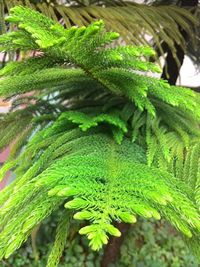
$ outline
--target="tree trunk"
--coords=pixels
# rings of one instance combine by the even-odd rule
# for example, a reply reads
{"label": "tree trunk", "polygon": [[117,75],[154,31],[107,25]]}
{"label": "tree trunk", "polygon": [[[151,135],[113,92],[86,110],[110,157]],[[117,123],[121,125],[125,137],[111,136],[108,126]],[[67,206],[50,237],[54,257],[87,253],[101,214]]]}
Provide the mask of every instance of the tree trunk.
{"label": "tree trunk", "polygon": [[120,253],[120,249],[123,242],[124,238],[128,231],[130,227],[130,224],[120,223],[116,224],[116,226],[120,231],[122,233],[121,237],[111,237],[108,244],[105,248],[104,253],[101,264],[101,267],[107,267],[110,265],[108,264],[114,263],[116,262],[118,257]]}
{"label": "tree trunk", "polygon": [[5,33],[5,28],[4,13],[4,4],[3,0],[0,0],[0,35],[4,33]]}
{"label": "tree trunk", "polygon": [[[167,45],[165,46],[166,48],[167,55],[165,64],[163,70],[162,76],[161,77],[166,80],[172,85],[175,85],[178,77],[179,75],[180,69],[183,63],[184,58],[185,54],[183,48],[176,44],[175,46],[177,53],[177,55],[176,53],[179,63],[178,65],[171,51]],[[198,0],[181,0],[180,2],[179,0],[180,6],[181,7],[197,7],[198,5]],[[188,39],[188,36],[186,32],[180,26],[180,31],[186,43],[187,43]]]}
{"label": "tree trunk", "polygon": [[198,6],[198,0],[181,0],[180,3],[181,6],[184,7],[194,7]]}

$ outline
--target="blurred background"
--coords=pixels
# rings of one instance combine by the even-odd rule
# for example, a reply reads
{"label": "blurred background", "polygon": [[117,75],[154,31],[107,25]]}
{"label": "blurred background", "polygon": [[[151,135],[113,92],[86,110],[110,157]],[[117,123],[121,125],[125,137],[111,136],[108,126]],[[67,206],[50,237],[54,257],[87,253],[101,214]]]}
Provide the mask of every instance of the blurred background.
{"label": "blurred background", "polygon": [[[148,59],[161,66],[162,72],[158,77],[165,79],[170,83],[188,87],[200,92],[200,32],[199,28],[200,18],[200,9],[198,0],[137,0],[133,1],[113,0],[50,0],[43,1],[37,0],[0,0],[0,34],[10,31],[14,31],[15,27],[10,27],[4,20],[11,7],[19,4],[33,8],[54,19],[68,28],[73,25],[79,26],[86,25],[97,19],[104,19],[107,29],[119,32],[121,36],[120,44],[148,45],[153,46],[156,52],[156,57]],[[113,264],[107,261],[105,265],[105,252],[101,251],[97,253],[89,250],[85,238],[75,235],[77,228],[76,222],[71,231],[65,253],[59,266],[76,267],[151,267],[196,267],[200,266],[196,259],[191,255],[181,237],[164,221],[158,223],[146,222],[140,219],[137,224],[129,228],[117,249]],[[0,262],[0,267],[36,267],[45,266],[46,260],[56,224],[56,216],[52,215],[43,225],[39,225],[33,232],[31,237],[26,244],[7,260]],[[19,60],[27,55],[17,51],[9,54],[0,53],[0,69],[9,61]],[[0,99],[0,113],[9,110],[11,100]],[[0,184],[0,190],[15,178],[9,172]],[[4,162],[9,154],[9,147],[0,153],[0,165]]]}

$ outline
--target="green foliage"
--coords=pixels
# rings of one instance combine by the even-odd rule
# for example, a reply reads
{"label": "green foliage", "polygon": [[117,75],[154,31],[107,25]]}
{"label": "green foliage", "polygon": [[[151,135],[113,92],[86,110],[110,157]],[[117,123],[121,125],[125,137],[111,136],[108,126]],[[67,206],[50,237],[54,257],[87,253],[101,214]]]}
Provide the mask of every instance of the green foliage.
{"label": "green foliage", "polygon": [[128,130],[126,125],[124,121],[120,118],[120,114],[119,111],[114,111],[111,113],[104,114],[102,113],[99,115],[93,117],[86,114],[82,112],[74,111],[67,111],[69,112],[62,113],[58,120],[58,124],[57,128],[61,126],[61,123],[65,124],[67,120],[71,121],[76,124],[78,124],[82,131],[86,131],[91,128],[94,127],[98,126],[99,123],[105,123],[110,124],[111,128],[111,130],[117,143],[121,144],[124,135]]}
{"label": "green foliage", "polygon": [[121,251],[118,262],[113,266],[108,266],[111,267],[161,267],[159,266],[168,267],[179,267],[183,266],[194,267],[198,267],[198,261],[191,254],[185,246],[183,242],[180,237],[178,237],[176,232],[168,225],[163,223],[162,221],[157,223],[153,226],[152,222],[142,221],[136,225],[138,227],[132,227],[129,231],[122,246]]}
{"label": "green foliage", "polygon": [[[120,236],[119,230],[113,225],[115,220],[135,224],[137,216],[159,219],[164,217],[186,236],[187,243],[191,246],[194,252],[199,256],[199,238],[200,225],[199,202],[199,173],[198,169],[199,155],[199,123],[200,111],[198,94],[186,88],[172,87],[165,81],[144,75],[144,71],[157,71],[158,67],[148,61],[149,56],[155,52],[149,47],[115,46],[114,41],[120,36],[114,32],[106,32],[103,21],[97,21],[86,27],[65,29],[45,16],[30,9],[19,6],[12,9],[7,21],[18,25],[17,32],[5,34],[0,37],[0,51],[14,51],[19,48],[24,51],[37,50],[41,55],[14,63],[10,63],[1,71],[0,96],[15,98],[11,110],[7,116],[2,115],[2,126],[0,135],[3,139],[2,148],[15,139],[16,134],[20,133],[11,151],[11,155],[7,163],[1,169],[1,178],[11,167],[17,178],[0,193],[0,258],[8,258],[28,237],[37,225],[61,206],[71,210],[74,220],[89,221],[89,225],[80,225],[79,233],[87,236],[91,249],[98,250],[108,242],[109,235]],[[48,266],[56,266],[63,250],[67,234],[64,229],[69,227],[68,217],[64,213],[58,228],[54,246],[48,261]],[[21,110],[16,109],[23,104],[25,108]],[[31,91],[31,96],[23,95]]]}
{"label": "green foliage", "polygon": [[196,143],[195,145],[191,146],[187,154],[186,161],[184,168],[183,174],[185,179],[188,184],[192,185],[192,186],[195,190],[195,197],[198,207],[200,207],[200,171],[199,167],[200,153],[200,143]]}
{"label": "green foliage", "polygon": [[58,224],[56,231],[56,235],[54,244],[50,254],[48,258],[47,266],[50,267],[56,266],[60,263],[59,262],[64,250],[66,241],[67,241],[67,237],[69,229],[70,221],[70,214],[66,212],[66,213],[61,215],[60,221]]}
{"label": "green foliage", "polygon": [[[198,267],[198,262],[188,249],[178,234],[168,225],[163,223],[162,221],[157,223],[140,219],[139,222],[132,227],[131,227],[126,236],[116,263],[115,266],[120,267],[153,267],[157,266],[172,267],[180,267],[184,266],[191,267]],[[58,214],[56,213],[45,221],[41,226],[36,239],[37,243],[37,250],[39,254],[39,261],[36,261],[33,256],[33,251],[29,240],[16,252],[8,259],[1,262],[1,267],[6,267],[10,266],[17,267],[45,267],[48,256],[48,252],[54,237],[54,232],[56,227]],[[102,251],[96,252],[88,250],[88,246],[87,241],[84,236],[74,235],[77,225],[74,225],[73,230],[71,226],[70,235],[66,244],[63,256],[58,266],[63,267],[67,266],[71,267],[75,266],[80,267],[84,266],[89,267],[99,267],[102,259]]]}
{"label": "green foliage", "polygon": [[63,4],[57,4],[61,1],[48,1],[18,0],[17,2],[14,0],[4,0],[6,9],[7,10],[17,5],[24,5],[35,9],[54,20],[58,21],[62,19],[66,27],[69,28],[74,25],[83,26],[87,26],[95,19],[102,19],[106,22],[106,27],[109,31],[111,29],[119,32],[123,39],[128,43],[138,45],[145,44],[149,44],[149,39],[148,41],[145,35],[152,36],[154,42],[158,48],[160,55],[165,53],[161,43],[163,41],[167,44],[172,52],[174,57],[178,60],[176,53],[176,44],[180,45],[185,50],[187,44],[181,33],[180,28],[184,28],[191,40],[194,38],[194,26],[198,24],[198,19],[188,10],[174,6],[153,6],[133,3],[136,1],[112,0],[107,0],[101,1],[95,0],[89,1],[84,0],[62,1]]}

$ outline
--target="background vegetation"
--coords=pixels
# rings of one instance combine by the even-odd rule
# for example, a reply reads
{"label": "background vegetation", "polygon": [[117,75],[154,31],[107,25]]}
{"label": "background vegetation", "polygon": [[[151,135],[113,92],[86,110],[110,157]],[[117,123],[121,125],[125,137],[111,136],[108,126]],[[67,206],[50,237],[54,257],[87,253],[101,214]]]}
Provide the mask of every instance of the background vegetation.
{"label": "background vegetation", "polygon": [[[121,247],[120,253],[118,257],[117,263],[108,265],[111,267],[188,267],[198,267],[199,265],[197,260],[190,252],[181,238],[172,227],[163,221],[158,223],[140,220],[138,223],[130,228]],[[31,240],[30,238],[25,245],[17,251],[7,260],[2,262],[2,267],[45,267],[53,239],[56,223],[55,224],[56,216],[52,221],[52,217],[47,219],[45,223],[41,228],[36,238],[37,245],[36,247],[37,251],[35,256]],[[85,237],[77,236],[73,236],[73,231],[69,238],[62,258],[59,267],[99,267],[102,260],[103,250],[99,252],[94,252],[88,249],[88,242]],[[77,228],[75,224],[73,228]]]}

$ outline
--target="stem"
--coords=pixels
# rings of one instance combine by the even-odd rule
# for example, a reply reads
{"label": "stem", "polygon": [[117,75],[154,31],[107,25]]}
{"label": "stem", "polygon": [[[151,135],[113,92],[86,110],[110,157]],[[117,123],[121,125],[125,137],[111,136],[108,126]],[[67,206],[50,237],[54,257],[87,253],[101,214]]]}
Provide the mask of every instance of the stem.
{"label": "stem", "polygon": [[1,36],[4,32],[5,34],[6,29],[5,31],[6,27],[5,29],[5,24],[4,15],[5,17],[4,10],[4,1],[2,0],[0,0],[0,34]]}
{"label": "stem", "polygon": [[123,243],[125,236],[127,233],[130,227],[130,224],[121,223],[117,223],[116,226],[120,231],[122,233],[121,237],[111,237],[108,244],[105,248],[105,249],[101,264],[101,267],[108,267],[111,263],[115,263],[117,260],[120,253],[120,250],[121,246]]}

